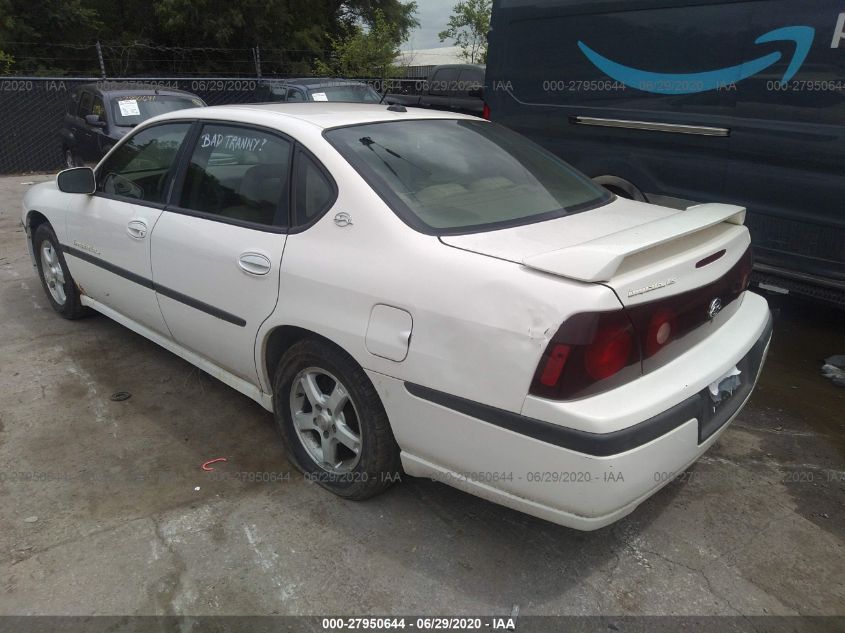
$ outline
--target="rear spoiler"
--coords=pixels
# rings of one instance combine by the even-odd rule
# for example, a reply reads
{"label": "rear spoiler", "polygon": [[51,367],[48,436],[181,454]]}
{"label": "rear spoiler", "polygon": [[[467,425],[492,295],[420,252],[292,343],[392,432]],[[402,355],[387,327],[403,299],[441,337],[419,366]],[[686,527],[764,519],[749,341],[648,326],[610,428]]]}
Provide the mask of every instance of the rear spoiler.
{"label": "rear spoiler", "polygon": [[736,225],[743,225],[746,208],[727,204],[708,203],[693,206],[667,217],[649,222],[590,241],[568,247],[529,256],[523,259],[523,264],[530,268],[586,282],[608,281],[613,277],[626,257],[716,225],[724,222]]}

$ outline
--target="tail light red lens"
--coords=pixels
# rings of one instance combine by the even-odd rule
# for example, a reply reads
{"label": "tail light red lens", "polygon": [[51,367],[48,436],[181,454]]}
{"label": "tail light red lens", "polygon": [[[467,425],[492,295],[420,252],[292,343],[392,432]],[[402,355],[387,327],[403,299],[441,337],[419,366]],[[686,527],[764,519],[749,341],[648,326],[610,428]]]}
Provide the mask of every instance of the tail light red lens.
{"label": "tail light red lens", "polygon": [[612,376],[626,366],[633,344],[633,335],[629,327],[616,325],[604,328],[597,333],[592,344],[585,349],[584,363],[587,374],[596,381],[603,380]]}
{"label": "tail light red lens", "polygon": [[558,344],[555,345],[544,366],[540,376],[540,381],[544,386],[551,387],[556,385],[561,375],[568,357],[570,349],[569,345]]}
{"label": "tail light red lens", "polygon": [[489,105],[486,103],[483,104],[482,117],[486,120],[491,120],[491,111]]}
{"label": "tail light red lens", "polygon": [[640,358],[639,345],[632,326],[624,310],[614,312],[596,313],[583,313],[572,316],[562,325],[549,344],[540,361],[529,392],[542,397],[562,400],[577,397],[591,391],[596,383],[608,384],[613,383],[630,368],[638,375]]}

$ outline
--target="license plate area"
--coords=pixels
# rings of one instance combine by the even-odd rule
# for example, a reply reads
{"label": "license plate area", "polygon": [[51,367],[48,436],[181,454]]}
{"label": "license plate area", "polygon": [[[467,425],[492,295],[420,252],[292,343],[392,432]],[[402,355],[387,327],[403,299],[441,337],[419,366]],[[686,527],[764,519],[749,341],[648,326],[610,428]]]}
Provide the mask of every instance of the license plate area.
{"label": "license plate area", "polygon": [[727,423],[737,412],[749,396],[761,368],[771,333],[771,321],[765,332],[751,349],[737,364],[699,393],[700,412],[699,421],[699,444],[704,442]]}
{"label": "license plate area", "polygon": [[731,397],[739,390],[743,382],[743,373],[736,365],[722,376],[708,386],[708,390],[711,402],[716,409],[732,398]]}

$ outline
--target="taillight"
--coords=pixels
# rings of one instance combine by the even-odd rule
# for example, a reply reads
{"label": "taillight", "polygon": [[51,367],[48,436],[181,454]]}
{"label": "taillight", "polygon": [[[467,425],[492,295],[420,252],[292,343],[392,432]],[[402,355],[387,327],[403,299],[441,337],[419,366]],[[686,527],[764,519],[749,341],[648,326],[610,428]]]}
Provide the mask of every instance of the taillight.
{"label": "taillight", "polygon": [[594,341],[586,348],[584,361],[586,372],[592,379],[599,381],[611,377],[627,365],[633,343],[633,336],[630,326],[614,325],[601,329],[596,333]]}
{"label": "taillight", "polygon": [[555,386],[560,378],[570,351],[570,346],[562,344],[556,344],[543,367],[540,377],[540,383],[545,386],[550,387]]}
{"label": "taillight", "polygon": [[483,105],[482,116],[485,120],[491,120],[491,111],[489,105],[485,102]]}
{"label": "taillight", "polygon": [[673,310],[666,308],[662,308],[655,311],[651,317],[645,339],[644,351],[645,357],[650,357],[654,355],[674,338],[677,330],[677,319],[676,314]]}
{"label": "taillight", "polygon": [[753,258],[750,245],[734,268],[735,280],[735,284],[731,290],[737,294],[740,294],[748,288],[753,268]]}
{"label": "taillight", "polygon": [[531,394],[554,399],[570,399],[594,390],[595,383],[602,383],[609,388],[616,383],[616,377],[629,374],[624,370],[631,368],[639,375],[640,352],[637,339],[630,321],[623,310],[613,312],[577,314],[567,320],[553,337],[541,359],[530,388]]}
{"label": "taillight", "polygon": [[750,247],[726,274],[709,284],[659,300],[636,305],[613,312],[575,314],[562,324],[542,355],[529,390],[532,395],[559,400],[568,400],[605,391],[651,371],[673,357],[671,352],[663,351],[713,319],[740,297],[748,285],[752,269],[752,258]]}

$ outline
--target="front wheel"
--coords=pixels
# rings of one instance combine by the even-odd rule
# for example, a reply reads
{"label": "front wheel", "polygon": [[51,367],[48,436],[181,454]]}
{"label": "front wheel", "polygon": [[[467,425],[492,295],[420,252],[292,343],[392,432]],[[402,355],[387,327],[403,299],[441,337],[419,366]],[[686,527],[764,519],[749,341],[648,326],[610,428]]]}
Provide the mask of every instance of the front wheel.
{"label": "front wheel", "polygon": [[36,230],[33,239],[33,245],[40,279],[53,309],[66,319],[78,319],[88,314],[88,309],[81,304],[80,295],[73,279],[68,269],[56,235],[50,225],[45,223],[40,225]]}
{"label": "front wheel", "polygon": [[399,478],[400,467],[399,452],[381,401],[368,377],[352,358],[327,342],[316,340],[304,340],[292,346],[281,359],[274,380],[274,407],[276,420],[282,434],[289,458],[306,477],[339,496],[357,500],[366,499],[386,489]]}

